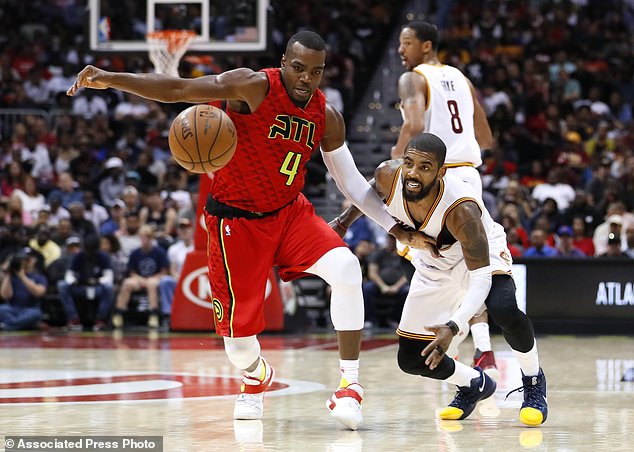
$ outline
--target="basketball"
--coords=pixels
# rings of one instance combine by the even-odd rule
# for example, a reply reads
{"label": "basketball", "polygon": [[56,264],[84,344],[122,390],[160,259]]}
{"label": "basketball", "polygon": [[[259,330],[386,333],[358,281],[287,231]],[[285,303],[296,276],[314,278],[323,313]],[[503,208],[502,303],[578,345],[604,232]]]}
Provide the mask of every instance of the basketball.
{"label": "basketball", "polygon": [[225,166],[233,156],[237,145],[237,136],[234,124],[226,113],[216,107],[209,105],[202,104],[189,107],[180,113],[172,122],[169,133],[169,146],[174,159],[184,168],[193,173],[208,173],[216,171]]}

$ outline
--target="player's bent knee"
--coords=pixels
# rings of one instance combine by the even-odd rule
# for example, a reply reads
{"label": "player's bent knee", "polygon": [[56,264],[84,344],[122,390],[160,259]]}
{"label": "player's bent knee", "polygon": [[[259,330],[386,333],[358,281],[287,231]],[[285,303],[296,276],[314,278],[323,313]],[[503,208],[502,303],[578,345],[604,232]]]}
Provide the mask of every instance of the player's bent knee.
{"label": "player's bent knee", "polygon": [[260,355],[261,348],[256,336],[250,336],[248,337],[236,338],[224,337],[224,341],[225,351],[229,359],[233,365],[240,369],[246,369],[256,362]]}

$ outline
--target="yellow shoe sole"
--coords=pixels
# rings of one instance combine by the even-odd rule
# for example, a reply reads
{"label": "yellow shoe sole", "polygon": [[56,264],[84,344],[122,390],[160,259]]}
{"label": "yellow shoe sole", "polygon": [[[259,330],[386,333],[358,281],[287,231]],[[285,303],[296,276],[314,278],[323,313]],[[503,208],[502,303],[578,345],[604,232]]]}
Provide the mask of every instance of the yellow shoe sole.
{"label": "yellow shoe sole", "polygon": [[440,419],[447,420],[458,420],[462,417],[464,413],[461,409],[454,407],[449,406],[440,411],[439,416]]}
{"label": "yellow shoe sole", "polygon": [[524,424],[530,426],[538,426],[542,424],[544,420],[543,415],[540,411],[534,408],[530,407],[520,409],[520,421]]}

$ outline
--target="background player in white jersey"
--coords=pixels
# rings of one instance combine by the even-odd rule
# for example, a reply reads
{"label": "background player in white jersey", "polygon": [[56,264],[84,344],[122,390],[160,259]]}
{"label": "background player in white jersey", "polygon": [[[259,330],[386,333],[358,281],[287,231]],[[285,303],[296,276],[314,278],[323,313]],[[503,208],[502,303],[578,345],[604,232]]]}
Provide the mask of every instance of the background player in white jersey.
{"label": "background player in white jersey", "polygon": [[495,387],[493,381],[477,367],[473,369],[453,360],[445,353],[455,335],[465,335],[468,331],[468,322],[485,302],[493,321],[500,326],[519,363],[523,376],[524,401],[520,413],[520,420],[527,425],[534,426],[542,424],[547,419],[546,380],[540,367],[532,323],[517,306],[514,283],[510,274],[512,259],[506,245],[506,236],[502,226],[494,222],[474,190],[460,178],[448,174],[444,164],[446,148],[442,140],[431,133],[421,133],[407,144],[403,160],[391,160],[380,165],[375,174],[375,189],[385,201],[389,212],[404,225],[422,231],[436,241],[436,249],[417,250],[412,261],[416,269],[397,332],[399,336],[398,364],[404,372],[447,381],[458,386],[458,392],[449,406],[440,412],[441,419],[465,419],[473,410],[477,402],[493,394]]}
{"label": "background player in white jersey", "polygon": [[[472,186],[480,198],[482,198],[482,183],[477,167],[482,164],[481,150],[493,147],[493,137],[486,115],[477,98],[472,84],[457,68],[439,63],[437,52],[439,38],[437,26],[425,21],[412,21],[401,28],[398,52],[407,71],[399,78],[399,93],[403,122],[396,145],[392,148],[392,158],[398,159],[403,157],[405,146],[411,138],[422,132],[430,132],[441,138],[447,147],[446,165],[447,173],[460,177]],[[498,374],[490,340],[487,314],[484,310],[471,320],[471,331],[475,348],[474,365],[478,365],[490,372],[495,379]],[[405,247],[400,247],[400,252],[406,259],[411,260]]]}

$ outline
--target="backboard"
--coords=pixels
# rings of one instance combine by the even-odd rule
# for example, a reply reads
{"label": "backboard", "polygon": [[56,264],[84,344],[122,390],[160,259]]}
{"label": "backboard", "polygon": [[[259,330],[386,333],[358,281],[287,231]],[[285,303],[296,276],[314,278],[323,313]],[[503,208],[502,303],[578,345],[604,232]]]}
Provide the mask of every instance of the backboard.
{"label": "backboard", "polygon": [[97,52],[147,52],[148,48],[144,35],[153,31],[181,29],[194,31],[197,35],[189,48],[190,51],[223,52],[243,52],[262,51],[266,49],[268,0],[126,0],[122,1],[102,0],[89,0],[89,12],[90,50]]}

